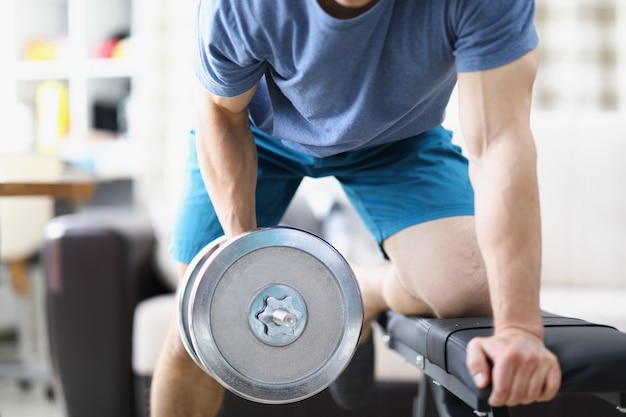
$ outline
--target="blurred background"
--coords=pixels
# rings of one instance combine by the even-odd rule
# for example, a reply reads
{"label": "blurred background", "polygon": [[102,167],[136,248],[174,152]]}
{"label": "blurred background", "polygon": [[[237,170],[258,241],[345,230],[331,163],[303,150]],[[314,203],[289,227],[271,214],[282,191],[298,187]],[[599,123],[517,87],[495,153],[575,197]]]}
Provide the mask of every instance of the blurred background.
{"label": "blurred background", "polygon": [[[94,196],[79,203],[65,199],[47,199],[45,211],[50,218],[73,212],[119,208],[146,213],[163,248],[167,246],[181,181],[187,134],[194,121],[194,79],[192,64],[195,1],[152,0],[0,0],[0,156],[37,155],[59,162],[62,172],[79,172],[95,181]],[[626,329],[626,312],[622,302],[626,285],[626,162],[626,2],[619,0],[537,0],[536,21],[541,41],[541,64],[535,88],[532,121],[538,147],[544,235],[544,304],[564,314],[582,314]],[[379,256],[353,218],[337,186],[325,180],[303,184],[302,195],[320,220],[336,213],[336,206],[344,209],[342,234],[329,237],[347,257],[368,263]],[[42,323],[31,325],[44,315],[41,306],[42,283],[34,283],[31,296],[25,296],[11,286],[12,258],[4,256],[0,278],[0,340],[11,341],[16,329],[25,328],[41,336]],[[1,230],[18,229],[10,236],[3,231],[1,247],[8,251],[17,235],[34,234],[35,248],[26,255],[28,269],[33,267],[36,282],[39,248],[44,239],[44,228],[27,228],[36,214],[0,205]],[[453,96],[446,123],[461,142]],[[17,175],[59,177],[58,169],[46,175],[40,162]],[[11,176],[8,161],[0,158],[0,181]],[[0,197],[2,205],[12,200]]]}

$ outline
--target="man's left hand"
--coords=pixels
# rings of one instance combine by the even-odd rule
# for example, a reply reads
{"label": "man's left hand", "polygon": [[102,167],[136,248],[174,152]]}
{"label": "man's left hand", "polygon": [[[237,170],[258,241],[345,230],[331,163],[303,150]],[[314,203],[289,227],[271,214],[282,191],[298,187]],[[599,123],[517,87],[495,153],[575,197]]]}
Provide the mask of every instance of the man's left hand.
{"label": "man's left hand", "polygon": [[508,328],[497,331],[492,337],[474,338],[469,344],[467,350],[467,366],[478,388],[484,388],[491,384],[492,388],[488,403],[493,407],[517,405],[548,401],[555,397],[560,387],[561,381],[561,370],[556,356],[546,348],[541,338],[534,334],[525,330],[516,328]]}

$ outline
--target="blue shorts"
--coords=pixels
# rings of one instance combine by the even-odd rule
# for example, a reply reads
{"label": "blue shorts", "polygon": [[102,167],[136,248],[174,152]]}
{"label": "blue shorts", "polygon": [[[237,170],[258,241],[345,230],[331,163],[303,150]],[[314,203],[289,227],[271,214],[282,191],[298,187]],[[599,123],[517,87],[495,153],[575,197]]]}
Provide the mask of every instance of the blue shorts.
{"label": "blue shorts", "polygon": [[[428,221],[451,216],[474,215],[474,194],[468,176],[468,164],[459,147],[452,143],[452,133],[441,126],[414,137],[391,143],[343,153],[323,158],[310,156],[284,146],[281,141],[253,128],[258,151],[258,179],[256,193],[258,227],[278,225],[303,177],[318,177],[334,176],[340,183],[350,201],[368,229],[379,244],[386,238],[405,228]],[[201,177],[196,154],[195,135],[192,131],[189,138],[189,155],[186,164],[184,186],[170,251],[177,261],[187,263],[207,244],[223,234],[222,230]]]}

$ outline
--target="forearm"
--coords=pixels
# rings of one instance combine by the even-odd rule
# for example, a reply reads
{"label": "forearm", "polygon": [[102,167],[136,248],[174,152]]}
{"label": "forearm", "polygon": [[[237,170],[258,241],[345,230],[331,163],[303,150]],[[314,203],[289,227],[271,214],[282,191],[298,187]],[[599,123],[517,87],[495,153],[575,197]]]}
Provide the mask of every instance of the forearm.
{"label": "forearm", "polygon": [[477,386],[483,388],[492,385],[489,403],[495,407],[550,400],[558,392],[561,375],[558,360],[543,344],[543,329],[539,300],[541,261],[541,229],[539,195],[536,168],[536,151],[529,121],[532,87],[538,64],[538,51],[534,50],[512,62],[489,70],[459,74],[459,99],[463,132],[467,142],[470,160],[470,174],[475,193],[475,218],[478,241],[486,267],[496,332],[490,337],[472,339],[468,345],[467,366]]}
{"label": "forearm", "polygon": [[496,330],[513,327],[524,329],[542,337],[543,329],[540,316],[539,297],[541,258],[541,230],[539,196],[536,172],[536,154],[531,132],[518,130],[513,138],[493,140],[491,146],[478,158],[472,161],[470,173],[475,191],[477,235],[487,270]]}
{"label": "forearm", "polygon": [[226,236],[231,237],[256,227],[255,202],[255,193],[257,173],[257,154],[246,111],[231,111],[206,99],[200,105],[197,127],[197,148],[200,167],[204,182]]}

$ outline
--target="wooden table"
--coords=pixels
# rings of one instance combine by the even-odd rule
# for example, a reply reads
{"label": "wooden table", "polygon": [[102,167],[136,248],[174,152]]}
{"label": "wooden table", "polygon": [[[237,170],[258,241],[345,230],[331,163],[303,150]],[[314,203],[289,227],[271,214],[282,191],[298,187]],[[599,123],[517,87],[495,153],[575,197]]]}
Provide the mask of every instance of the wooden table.
{"label": "wooden table", "polygon": [[31,180],[8,179],[4,180],[0,179],[0,197],[9,196],[49,196],[54,198],[73,199],[87,199],[93,196],[95,185],[90,179],[67,176],[54,181],[42,180],[43,181]]}

